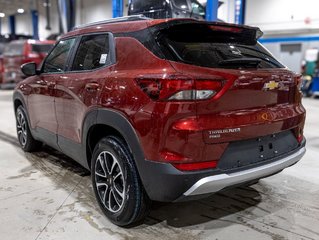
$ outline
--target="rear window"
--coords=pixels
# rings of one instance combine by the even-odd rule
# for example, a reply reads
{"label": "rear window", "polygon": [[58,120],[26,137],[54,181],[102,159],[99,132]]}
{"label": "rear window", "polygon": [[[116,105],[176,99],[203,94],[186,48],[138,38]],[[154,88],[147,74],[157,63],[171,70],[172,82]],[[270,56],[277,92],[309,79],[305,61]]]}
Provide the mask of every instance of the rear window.
{"label": "rear window", "polygon": [[12,43],[14,42],[10,43],[5,47],[4,54],[4,56],[16,56],[23,55],[24,44],[23,42],[19,43]]}
{"label": "rear window", "polygon": [[159,36],[158,40],[165,54],[171,60],[177,61],[194,65],[213,68],[283,68],[284,66],[275,59],[261,44],[256,41],[256,31],[252,29],[244,29],[233,27],[222,27],[204,24],[184,24],[182,25],[177,25],[162,31]]}
{"label": "rear window", "polygon": [[130,12],[133,13],[139,13],[144,11],[153,10],[163,9],[164,8],[166,4],[166,0],[146,0],[148,1],[142,0],[131,0],[130,7]]}
{"label": "rear window", "polygon": [[53,45],[54,44],[32,44],[32,52],[41,53],[47,53],[52,49]]}

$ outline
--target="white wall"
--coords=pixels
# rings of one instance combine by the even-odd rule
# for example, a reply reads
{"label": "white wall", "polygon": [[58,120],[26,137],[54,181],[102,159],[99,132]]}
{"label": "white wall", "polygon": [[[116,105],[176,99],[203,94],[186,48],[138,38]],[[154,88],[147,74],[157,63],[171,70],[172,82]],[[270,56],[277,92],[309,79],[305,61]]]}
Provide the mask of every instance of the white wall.
{"label": "white wall", "polygon": [[76,25],[77,25],[99,21],[107,19],[112,18],[112,0],[78,0],[76,1],[77,5],[77,12]]}
{"label": "white wall", "polygon": [[[45,38],[51,34],[55,34],[59,32],[59,24],[57,7],[57,1],[55,0],[51,0],[50,22],[51,30],[47,30],[45,29],[47,24],[46,21],[46,8],[43,6],[42,1],[38,1],[37,10],[38,8],[39,14],[39,33],[40,39],[41,39]],[[31,31],[32,33],[32,28]]]}
{"label": "white wall", "polygon": [[[278,31],[282,30],[289,31],[289,30],[293,31],[297,29],[313,29],[319,27],[319,0],[302,0],[304,1],[296,0],[246,0],[247,7],[246,10],[246,24],[255,26],[259,26],[264,32],[271,31]],[[304,20],[308,18],[311,20],[310,24],[306,24]]]}
{"label": "white wall", "polygon": [[[52,0],[51,3],[50,20],[51,18],[51,29],[50,31],[45,29],[46,25],[46,10],[42,3],[42,1],[37,1],[36,7],[34,8],[38,10],[39,16],[39,35],[40,39],[44,39],[51,34],[56,33],[58,33],[59,29],[58,15],[57,10],[57,4],[56,0]],[[29,9],[26,9],[25,13],[23,14],[16,14],[16,33],[18,34],[33,35],[32,20],[31,13]],[[4,18],[2,18],[2,34],[6,34],[10,33],[8,18],[8,16]]]}
{"label": "white wall", "polygon": [[225,3],[219,7],[218,12],[218,18],[226,22],[233,23],[234,23],[235,13],[235,0],[223,0],[221,1]]}
{"label": "white wall", "polygon": [[[77,12],[76,13],[76,25],[98,21],[110,18],[112,18],[112,0],[77,0],[76,3]],[[39,13],[39,31],[40,39],[44,39],[51,34],[58,33],[59,29],[59,25],[57,5],[57,0],[51,0],[51,10],[50,14],[51,24],[51,31],[45,29],[46,25],[46,10],[43,5],[42,1],[37,1],[36,7]],[[20,34],[33,35],[32,20],[30,10],[26,10],[25,14],[16,15],[16,33]],[[2,34],[6,34],[10,32],[8,20],[8,16],[2,19]]]}

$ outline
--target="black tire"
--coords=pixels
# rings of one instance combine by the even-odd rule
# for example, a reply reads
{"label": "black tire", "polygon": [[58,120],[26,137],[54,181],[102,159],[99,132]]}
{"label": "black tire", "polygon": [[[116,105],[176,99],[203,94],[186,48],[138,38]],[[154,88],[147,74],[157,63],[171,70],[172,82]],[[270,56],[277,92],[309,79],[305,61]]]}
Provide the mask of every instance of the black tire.
{"label": "black tire", "polygon": [[99,205],[104,213],[111,222],[119,226],[128,227],[135,225],[144,219],[147,214],[149,213],[151,202],[146,193],[140,179],[132,156],[125,143],[120,138],[113,136],[109,136],[102,139],[96,146],[93,153],[91,164],[91,175],[94,192]]}
{"label": "black tire", "polygon": [[31,152],[39,150],[40,147],[41,149],[42,143],[34,139],[32,135],[30,130],[27,116],[25,110],[23,106],[19,106],[16,111],[16,123],[17,135],[19,143],[22,149],[26,152]]}

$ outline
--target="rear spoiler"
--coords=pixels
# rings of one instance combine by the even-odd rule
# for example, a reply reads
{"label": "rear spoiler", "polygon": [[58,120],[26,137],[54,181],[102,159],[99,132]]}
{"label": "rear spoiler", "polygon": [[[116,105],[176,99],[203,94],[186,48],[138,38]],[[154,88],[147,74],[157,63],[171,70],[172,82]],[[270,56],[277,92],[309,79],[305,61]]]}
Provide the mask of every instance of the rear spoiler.
{"label": "rear spoiler", "polygon": [[252,27],[244,25],[231,24],[222,22],[211,22],[199,20],[191,19],[168,19],[164,22],[158,23],[150,21],[149,24],[151,26],[153,25],[155,29],[154,30],[158,31],[168,29],[176,26],[187,25],[206,25],[214,31],[223,32],[230,32],[234,34],[240,34],[247,39],[249,38],[255,42],[256,42],[263,36],[263,32],[257,27]]}

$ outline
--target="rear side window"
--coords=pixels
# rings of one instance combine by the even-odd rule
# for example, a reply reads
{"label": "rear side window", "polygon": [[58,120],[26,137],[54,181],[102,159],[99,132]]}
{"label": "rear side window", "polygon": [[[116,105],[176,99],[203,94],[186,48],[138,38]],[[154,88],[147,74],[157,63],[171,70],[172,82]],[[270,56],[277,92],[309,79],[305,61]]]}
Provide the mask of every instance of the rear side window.
{"label": "rear side window", "polygon": [[239,28],[232,29],[227,27],[216,27],[205,24],[185,24],[171,27],[170,29],[162,31],[162,32],[159,42],[168,59],[181,62],[204,67],[217,68],[283,68],[284,66],[277,61],[264,47],[255,40],[255,34],[252,32],[245,32]]}
{"label": "rear side window", "polygon": [[46,73],[56,73],[63,72],[66,66],[67,60],[72,47],[74,43],[75,39],[73,38],[74,39],[62,40],[60,41],[51,52],[46,59],[44,64],[43,67],[43,72]]}
{"label": "rear side window", "polygon": [[4,52],[4,56],[19,56],[23,55],[24,46],[24,42],[11,42],[13,43],[9,43],[5,48]]}
{"label": "rear side window", "polygon": [[32,44],[32,52],[41,53],[47,53],[52,49],[53,45],[54,44]]}
{"label": "rear side window", "polygon": [[83,36],[81,40],[80,44],[76,53],[72,67],[71,71],[80,71],[93,70],[104,66],[110,64],[109,47],[109,34],[99,34],[97,35]]}

